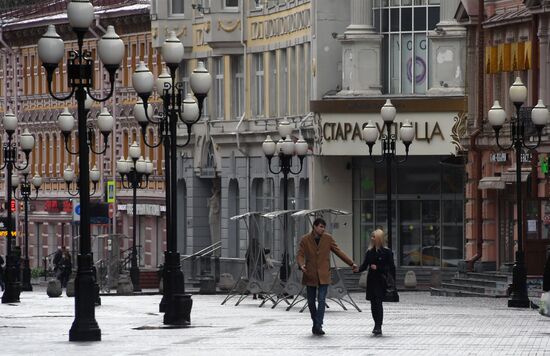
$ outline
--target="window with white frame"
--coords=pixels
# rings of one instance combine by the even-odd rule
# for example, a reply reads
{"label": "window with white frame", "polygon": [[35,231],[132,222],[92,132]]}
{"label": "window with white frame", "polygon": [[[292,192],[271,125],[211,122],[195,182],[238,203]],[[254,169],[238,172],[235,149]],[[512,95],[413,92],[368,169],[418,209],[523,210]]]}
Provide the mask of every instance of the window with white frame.
{"label": "window with white frame", "polygon": [[277,116],[278,107],[277,86],[277,60],[276,53],[277,52],[273,51],[269,53],[269,67],[268,71],[270,75],[269,78],[269,113],[272,118]]}
{"label": "window with white frame", "polygon": [[288,115],[288,70],[287,53],[287,49],[280,49],[280,57],[279,61],[280,69],[280,76],[279,81],[280,79],[279,88],[280,92],[279,96],[280,100],[280,115],[284,116]]}
{"label": "window with white frame", "polygon": [[214,60],[215,78],[214,89],[215,93],[215,118],[222,120],[224,117],[224,57],[216,57],[212,60]]}
{"label": "window with white frame", "polygon": [[382,83],[384,92],[392,94],[424,94],[428,88],[429,59],[428,32],[434,29],[440,18],[440,0],[374,0],[373,13],[375,27],[378,32],[383,35],[382,49],[383,53],[383,79]]}
{"label": "window with white frame", "polygon": [[231,56],[232,88],[232,110],[234,118],[242,116],[244,112],[244,56]]}
{"label": "window with white frame", "polygon": [[254,115],[258,117],[264,116],[264,64],[263,53],[258,53],[253,55],[254,69],[254,89],[255,93],[254,98]]}
{"label": "window with white frame", "polygon": [[173,15],[183,15],[184,13],[184,0],[170,0],[170,14]]}

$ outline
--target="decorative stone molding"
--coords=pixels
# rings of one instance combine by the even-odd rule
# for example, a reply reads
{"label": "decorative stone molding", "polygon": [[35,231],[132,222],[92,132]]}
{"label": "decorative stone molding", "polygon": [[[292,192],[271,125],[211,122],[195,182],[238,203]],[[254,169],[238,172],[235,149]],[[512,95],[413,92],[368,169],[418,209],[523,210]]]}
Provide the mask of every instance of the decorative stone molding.
{"label": "decorative stone molding", "polygon": [[225,24],[220,20],[218,20],[218,24],[217,28],[219,32],[220,28],[222,30],[229,33],[234,32],[237,28],[240,29],[241,27],[241,21],[239,20],[233,22],[229,21]]}

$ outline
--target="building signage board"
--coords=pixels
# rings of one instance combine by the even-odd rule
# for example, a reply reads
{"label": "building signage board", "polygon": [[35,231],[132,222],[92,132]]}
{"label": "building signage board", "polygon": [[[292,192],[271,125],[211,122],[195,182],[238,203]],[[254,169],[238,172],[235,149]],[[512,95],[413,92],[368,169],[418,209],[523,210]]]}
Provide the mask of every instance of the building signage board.
{"label": "building signage board", "polygon": [[[399,138],[399,128],[405,120],[409,120],[415,129],[415,137],[410,147],[409,155],[436,155],[455,154],[460,146],[457,127],[460,123],[457,117],[457,113],[404,113],[399,115],[399,111],[390,131],[399,139],[396,146],[398,155],[405,155],[405,147]],[[371,120],[376,124],[381,134],[386,133],[387,129],[383,127],[383,122],[379,113],[351,114],[342,114],[324,113],[322,117],[321,129],[322,142],[317,144],[316,151],[319,155],[334,156],[361,156],[368,155],[368,147],[362,137],[362,128]],[[379,139],[373,147],[372,155],[380,155],[381,149]]]}
{"label": "building signage board", "polygon": [[[136,208],[137,215],[160,216],[161,210],[161,206],[152,204],[138,204],[137,203]],[[133,204],[128,204],[124,205],[120,204],[122,205],[118,205],[118,210],[122,211],[126,211],[128,215],[133,215]]]}
{"label": "building signage board", "polygon": [[503,163],[507,161],[507,153],[505,152],[495,152],[490,154],[490,161],[496,163]]}

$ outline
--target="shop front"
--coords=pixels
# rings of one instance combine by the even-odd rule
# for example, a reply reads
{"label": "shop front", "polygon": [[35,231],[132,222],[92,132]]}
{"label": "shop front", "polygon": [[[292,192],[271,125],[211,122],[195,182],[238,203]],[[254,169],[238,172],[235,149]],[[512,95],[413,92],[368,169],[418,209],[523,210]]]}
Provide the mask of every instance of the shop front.
{"label": "shop front", "polygon": [[[461,113],[463,109],[463,100],[458,98],[444,99],[396,99],[392,100],[398,113],[391,130],[396,136],[396,159],[403,160],[406,154],[398,135],[399,126],[407,120],[413,124],[415,135],[405,162],[399,163],[393,162],[391,166],[391,201],[392,245],[397,265],[403,267],[431,267],[456,268],[459,261],[464,259],[464,198],[465,176],[464,163],[461,157],[460,134],[464,132],[465,118]],[[381,133],[383,124],[379,111],[381,105],[379,100],[348,100],[346,105],[336,99],[331,109],[319,114],[319,128],[322,138],[318,143],[312,173],[312,208],[330,207],[343,209],[353,212],[350,219],[334,226],[333,234],[344,248],[351,252],[356,260],[360,260],[368,247],[371,233],[376,228],[388,229],[387,196],[388,182],[385,163],[376,163],[369,155],[368,147],[362,139],[362,128],[370,119],[378,126]],[[381,147],[378,141],[372,151],[374,160],[380,159]],[[358,105],[353,109],[361,112],[337,112],[338,108],[351,108],[350,101]]]}

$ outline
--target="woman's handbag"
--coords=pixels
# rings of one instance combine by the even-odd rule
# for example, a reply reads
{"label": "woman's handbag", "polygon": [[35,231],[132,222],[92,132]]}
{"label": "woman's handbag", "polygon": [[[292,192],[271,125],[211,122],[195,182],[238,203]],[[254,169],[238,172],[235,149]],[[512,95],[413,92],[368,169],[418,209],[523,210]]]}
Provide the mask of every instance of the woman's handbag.
{"label": "woman's handbag", "polygon": [[384,301],[389,302],[396,302],[395,297],[397,294],[395,280],[391,271],[387,271],[382,275],[385,283],[385,290]]}

